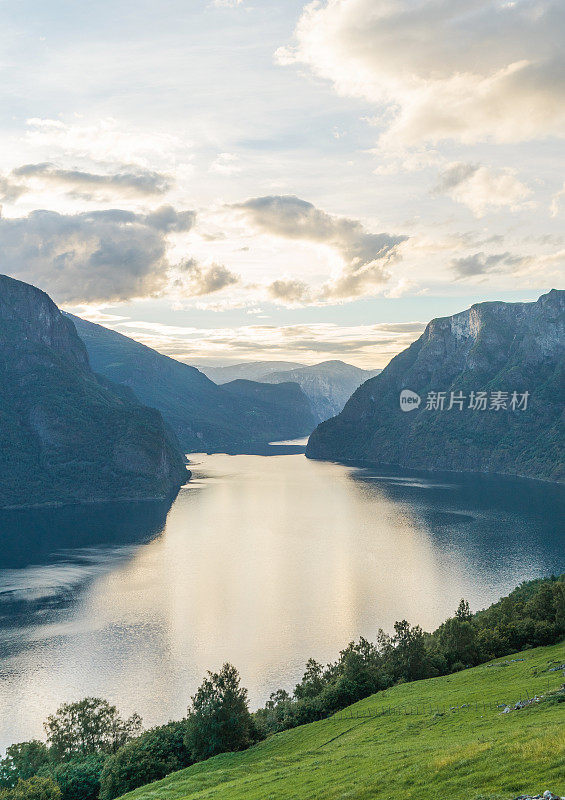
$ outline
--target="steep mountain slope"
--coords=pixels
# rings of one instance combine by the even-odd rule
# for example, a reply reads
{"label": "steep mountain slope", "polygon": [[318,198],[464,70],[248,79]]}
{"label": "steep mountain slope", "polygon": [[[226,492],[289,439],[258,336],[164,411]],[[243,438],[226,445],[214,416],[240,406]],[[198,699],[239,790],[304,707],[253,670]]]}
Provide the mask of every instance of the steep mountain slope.
{"label": "steep mountain slope", "polygon": [[277,439],[308,435],[314,426],[304,402],[302,412],[296,407],[296,396],[292,398],[291,406],[286,406],[287,389],[272,394],[270,405],[264,396],[259,400],[248,393],[227,390],[218,386],[196,368],[161,354],[121,334],[68,314],[86,346],[93,369],[115,382],[131,388],[144,403],[158,409],[174,431],[185,452],[205,451],[246,452],[258,445]]}
{"label": "steep mountain slope", "polygon": [[324,362],[311,366],[290,362],[273,361],[259,362],[248,362],[222,367],[203,367],[202,371],[216,383],[223,384],[236,379],[243,379],[273,384],[278,384],[291,381],[298,383],[310,401],[311,408],[317,423],[325,420],[339,413],[351,395],[362,383],[380,372],[380,370],[365,370],[338,360]]}
{"label": "steep mountain slope", "polygon": [[0,275],[0,506],[166,496],[175,491],[189,477],[182,457],[158,412],[142,406],[132,394],[95,375],[90,368],[86,351],[74,328],[45,293],[32,286]]}
{"label": "steep mountain slope", "polygon": [[[393,359],[381,374],[368,381],[355,392],[339,416],[320,425],[310,437],[306,453],[311,458],[359,461],[424,469],[498,472],[555,480],[565,480],[563,457],[563,395],[565,327],[565,292],[553,290],[533,303],[484,302],[454,316],[433,320],[416,342]],[[408,396],[407,413],[401,410],[399,399],[402,389],[418,394],[422,400]],[[487,392],[484,400],[478,392]]]}
{"label": "steep mountain slope", "polygon": [[290,439],[302,437],[309,434],[315,427],[317,422],[314,417],[307,397],[299,385],[294,382],[286,382],[274,385],[247,380],[240,379],[224,384],[222,388],[237,397],[250,401],[257,407],[258,411],[262,410],[265,418],[273,420],[273,441],[277,439]]}
{"label": "steep mountain slope", "polygon": [[348,399],[359,386],[367,380],[380,372],[380,370],[364,370],[338,360],[333,360],[320,363],[313,366],[306,366],[288,371],[265,374],[259,379],[268,383],[279,383],[283,381],[293,381],[299,384],[309,399],[314,414],[318,423],[340,413]]}
{"label": "steep mountain slope", "polygon": [[548,671],[565,661],[564,644],[526,650],[512,658],[499,660],[447,676],[401,684],[374,695],[329,718],[277,734],[243,752],[227,753],[197,764],[123,796],[122,800],[307,800],[461,800],[505,800],[550,789],[564,794],[563,767],[562,704],[549,700],[503,715],[499,703],[514,703],[535,693],[556,691],[563,681],[559,671]]}
{"label": "steep mountain slope", "polygon": [[254,361],[218,367],[210,365],[202,366],[198,368],[213,381],[218,384],[224,384],[239,379],[258,381],[263,381],[265,375],[274,372],[282,372],[298,368],[305,365],[296,362],[276,361]]}

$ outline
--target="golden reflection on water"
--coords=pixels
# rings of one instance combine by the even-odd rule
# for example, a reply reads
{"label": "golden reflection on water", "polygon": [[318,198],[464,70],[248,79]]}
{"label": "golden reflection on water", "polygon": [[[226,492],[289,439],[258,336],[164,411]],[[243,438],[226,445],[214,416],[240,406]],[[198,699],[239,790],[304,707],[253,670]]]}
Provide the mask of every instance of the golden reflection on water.
{"label": "golden reflection on water", "polygon": [[0,691],[0,738],[41,735],[41,721],[63,701],[97,694],[115,701],[125,714],[137,709],[151,725],[182,716],[189,699],[207,669],[217,669],[227,659],[239,667],[244,685],[249,687],[252,707],[262,703],[276,687],[293,688],[309,655],[323,662],[335,659],[341,647],[361,635],[374,640],[379,626],[390,631],[395,621],[404,618],[431,630],[453,611],[462,595],[477,601],[477,570],[465,548],[439,546],[409,503],[392,498],[386,484],[361,477],[358,470],[341,465],[308,461],[302,456],[213,456],[197,456],[193,482],[181,491],[169,513],[164,533],[91,581],[70,608],[22,633],[24,646],[3,661]]}

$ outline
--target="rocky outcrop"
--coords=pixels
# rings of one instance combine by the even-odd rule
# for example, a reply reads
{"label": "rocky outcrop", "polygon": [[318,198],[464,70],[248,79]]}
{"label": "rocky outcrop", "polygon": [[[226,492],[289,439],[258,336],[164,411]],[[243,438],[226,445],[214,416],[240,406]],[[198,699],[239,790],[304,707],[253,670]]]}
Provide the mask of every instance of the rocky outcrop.
{"label": "rocky outcrop", "polygon": [[47,295],[36,287],[0,275],[0,507],[52,503],[108,500],[122,498],[164,498],[175,492],[190,476],[173,436],[167,429],[159,412],[141,405],[134,395],[96,376],[90,367],[86,349],[70,320],[65,317]]}
{"label": "rocky outcrop", "polygon": [[[363,384],[349,400],[341,414],[319,426],[310,438],[306,453],[311,458],[355,461],[420,469],[504,473],[560,481],[565,479],[563,460],[563,398],[565,323],[565,292],[553,290],[533,303],[480,303],[456,315],[431,321],[420,338],[391,361],[381,374]],[[400,406],[401,391],[405,399],[404,410]]]}
{"label": "rocky outcrop", "polygon": [[261,380],[270,383],[280,383],[284,381],[292,381],[297,382],[308,398],[317,422],[321,422],[339,413],[356,388],[367,380],[380,372],[380,370],[365,370],[338,360],[324,362],[311,366],[305,366],[288,371],[267,373]]}

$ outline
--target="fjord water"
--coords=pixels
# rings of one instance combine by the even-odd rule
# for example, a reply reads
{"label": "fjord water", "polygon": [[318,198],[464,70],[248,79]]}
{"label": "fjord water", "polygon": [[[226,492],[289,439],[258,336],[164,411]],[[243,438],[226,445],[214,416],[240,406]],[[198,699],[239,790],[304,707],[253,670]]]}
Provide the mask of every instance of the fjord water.
{"label": "fjord water", "polygon": [[488,476],[403,473],[310,461],[297,454],[273,456],[197,456],[193,466],[194,480],[180,492],[171,508],[159,503],[114,504],[0,513],[0,749],[15,741],[42,736],[42,721],[62,703],[91,695],[108,697],[125,713],[140,712],[147,726],[183,716],[190,697],[206,672],[229,660],[238,667],[254,708],[276,688],[292,688],[310,655],[325,663],[354,637],[374,638],[380,626],[390,631],[395,620],[404,619],[432,630],[466,597],[474,610],[487,605],[523,580],[564,571],[563,524],[565,506],[562,488],[555,485]]}

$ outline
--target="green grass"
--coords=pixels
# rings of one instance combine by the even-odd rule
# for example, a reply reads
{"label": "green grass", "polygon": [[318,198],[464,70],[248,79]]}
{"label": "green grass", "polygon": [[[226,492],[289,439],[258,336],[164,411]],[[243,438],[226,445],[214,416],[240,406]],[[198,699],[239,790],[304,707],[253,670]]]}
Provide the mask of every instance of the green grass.
{"label": "green grass", "polygon": [[514,657],[526,660],[505,665],[506,658],[448,676],[396,686],[353,705],[346,713],[375,713],[386,708],[432,704],[437,708],[477,702],[481,707],[442,714],[384,715],[371,719],[328,719],[278,734],[247,751],[218,756],[123,796],[129,800],[306,800],[390,800],[398,798],[405,800],[508,800],[522,793],[536,794],[547,789],[565,795],[565,703],[547,702],[505,715],[493,707],[484,711],[482,703],[514,702],[528,693],[559,689],[563,681],[562,672],[549,672],[549,667],[565,662],[565,644],[529,650]]}

